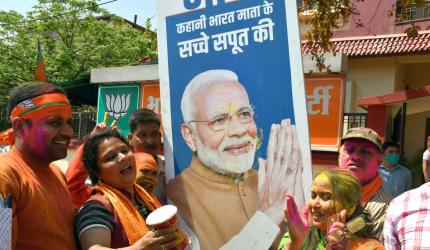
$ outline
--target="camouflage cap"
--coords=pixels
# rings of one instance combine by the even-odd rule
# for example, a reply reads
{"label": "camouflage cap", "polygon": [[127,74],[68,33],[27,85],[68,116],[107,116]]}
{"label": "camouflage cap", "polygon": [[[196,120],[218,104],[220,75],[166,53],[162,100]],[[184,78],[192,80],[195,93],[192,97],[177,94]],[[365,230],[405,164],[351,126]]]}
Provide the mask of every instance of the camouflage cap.
{"label": "camouflage cap", "polygon": [[380,151],[381,152],[383,152],[382,147],[381,139],[379,135],[373,130],[369,128],[361,127],[355,127],[357,128],[352,128],[348,130],[341,140],[341,144],[343,144],[345,140],[354,138],[358,138],[365,139],[373,143]]}

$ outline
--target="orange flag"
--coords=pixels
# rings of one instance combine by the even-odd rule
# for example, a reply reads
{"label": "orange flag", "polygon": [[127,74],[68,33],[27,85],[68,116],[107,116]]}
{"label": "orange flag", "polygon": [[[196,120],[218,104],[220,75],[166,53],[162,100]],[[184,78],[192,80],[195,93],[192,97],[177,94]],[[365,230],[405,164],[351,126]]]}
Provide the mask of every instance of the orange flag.
{"label": "orange flag", "polygon": [[43,58],[42,53],[40,42],[38,39],[37,48],[37,64],[35,72],[35,80],[44,81],[48,82],[48,76],[47,76],[45,63]]}
{"label": "orange flag", "polygon": [[14,137],[13,130],[14,129],[10,128],[4,131],[0,132],[0,145],[6,146],[7,145],[12,145],[14,142]]}

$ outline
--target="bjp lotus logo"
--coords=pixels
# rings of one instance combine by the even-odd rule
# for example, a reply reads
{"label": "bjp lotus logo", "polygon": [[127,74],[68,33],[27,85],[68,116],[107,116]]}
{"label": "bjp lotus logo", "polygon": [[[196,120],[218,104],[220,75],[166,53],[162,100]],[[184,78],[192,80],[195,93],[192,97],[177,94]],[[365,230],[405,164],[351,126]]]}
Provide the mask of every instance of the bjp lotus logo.
{"label": "bjp lotus logo", "polygon": [[130,99],[131,93],[127,94],[120,94],[116,95],[112,94],[111,95],[107,94],[105,95],[106,103],[106,109],[109,115],[110,116],[114,117],[116,121],[117,119],[127,115],[130,104]]}

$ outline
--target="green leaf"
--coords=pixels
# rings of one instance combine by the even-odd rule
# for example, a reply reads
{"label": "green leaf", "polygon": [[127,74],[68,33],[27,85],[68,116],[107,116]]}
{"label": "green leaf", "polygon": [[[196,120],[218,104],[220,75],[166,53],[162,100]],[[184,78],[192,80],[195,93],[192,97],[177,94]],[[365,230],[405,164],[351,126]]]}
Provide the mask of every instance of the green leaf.
{"label": "green leaf", "polygon": [[[53,82],[69,80],[74,80],[83,73],[87,73],[94,68],[114,66],[121,66],[138,64],[143,58],[152,58],[157,57],[156,34],[150,31],[150,21],[147,22],[147,30],[143,31],[135,28],[118,17],[114,16],[105,9],[98,5],[96,0],[39,0],[37,4],[24,16],[14,11],[0,11],[0,77],[0,105],[7,100],[7,92],[13,87],[25,81],[34,80],[34,71],[36,66],[37,40],[40,40],[49,78]],[[106,17],[112,18],[100,18],[101,16]]]}

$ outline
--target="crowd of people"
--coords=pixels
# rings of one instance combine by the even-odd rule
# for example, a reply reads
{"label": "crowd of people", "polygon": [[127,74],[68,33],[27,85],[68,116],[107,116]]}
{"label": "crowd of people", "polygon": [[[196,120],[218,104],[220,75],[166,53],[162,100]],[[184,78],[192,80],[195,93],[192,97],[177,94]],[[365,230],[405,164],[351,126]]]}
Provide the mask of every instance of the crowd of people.
{"label": "crowd of people", "polygon": [[[229,212],[231,222],[242,220],[240,227],[257,211],[257,175],[253,170],[246,176],[225,172],[221,175],[211,168],[195,154],[190,169],[173,182],[166,183],[163,158],[158,155],[161,147],[160,118],[151,110],[141,109],[134,112],[130,119],[130,133],[126,139],[114,127],[98,124],[82,145],[76,151],[64,175],[53,162],[65,157],[72,137],[71,118],[71,106],[63,90],[47,82],[30,82],[18,86],[11,91],[6,111],[13,127],[13,145],[9,151],[0,154],[0,193],[3,197],[13,195],[12,249],[166,249],[175,249],[178,237],[177,228],[157,230],[147,226],[145,220],[152,211],[168,203],[167,197],[174,201],[179,210],[179,216],[184,219],[199,238],[200,243],[189,248],[218,249],[219,244],[226,242],[223,232],[230,230],[234,231],[237,223],[221,223],[225,218],[220,216],[215,223],[210,223],[208,209],[223,209],[225,202],[245,200],[242,204],[243,214]],[[429,182],[411,191],[412,179],[410,171],[399,163],[400,145],[390,141],[382,142],[380,136],[370,128],[351,128],[342,138],[339,153],[339,167],[325,170],[315,176],[304,208],[300,212],[293,193],[284,193],[281,198],[285,203],[285,210],[276,211],[285,216],[280,225],[282,233],[272,245],[272,249],[430,249],[430,221],[428,217],[430,205]],[[249,196],[231,193],[227,188],[209,198],[204,190],[209,182],[225,187],[233,175],[236,184],[249,182]],[[194,125],[183,126],[183,135],[189,139],[186,143],[192,150],[195,145]],[[186,190],[198,189],[192,203],[197,208],[184,208],[183,197]],[[237,81],[224,82],[231,89],[237,89],[249,104],[246,92]],[[423,173],[427,182],[430,142],[429,136],[428,147],[423,156]],[[181,180],[191,186],[177,186],[173,194],[166,193],[166,186],[175,186]],[[252,116],[236,116],[242,124],[254,124]],[[284,120],[280,127],[292,131],[288,120]],[[219,234],[212,236],[210,227],[217,227]],[[222,89],[208,85],[212,94]],[[201,223],[194,224],[191,216],[197,216]],[[197,185],[201,182],[206,182],[205,187]],[[186,177],[194,181],[185,182]],[[85,183],[89,177],[91,185]],[[196,111],[193,116],[201,114]]]}

